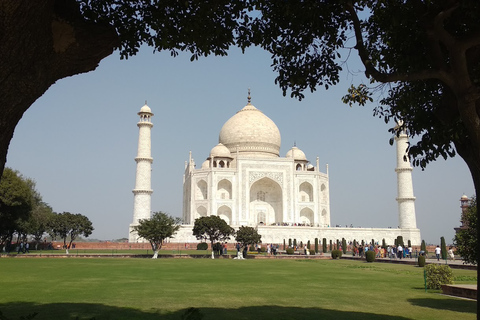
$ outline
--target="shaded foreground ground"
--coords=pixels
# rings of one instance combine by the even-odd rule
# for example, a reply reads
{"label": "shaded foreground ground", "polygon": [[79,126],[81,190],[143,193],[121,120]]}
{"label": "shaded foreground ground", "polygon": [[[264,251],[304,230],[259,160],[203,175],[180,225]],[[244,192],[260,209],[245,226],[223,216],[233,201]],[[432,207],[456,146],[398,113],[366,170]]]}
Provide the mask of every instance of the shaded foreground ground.
{"label": "shaded foreground ground", "polygon": [[[157,260],[145,259],[0,259],[0,310],[10,318],[38,311],[37,319],[114,319],[180,319],[189,307],[199,308],[205,319],[440,319],[475,319],[475,302],[442,296],[436,291],[425,292],[423,285],[423,269],[413,266],[338,260],[259,260],[161,259]],[[465,270],[453,270],[458,283],[476,283],[475,271]]]}

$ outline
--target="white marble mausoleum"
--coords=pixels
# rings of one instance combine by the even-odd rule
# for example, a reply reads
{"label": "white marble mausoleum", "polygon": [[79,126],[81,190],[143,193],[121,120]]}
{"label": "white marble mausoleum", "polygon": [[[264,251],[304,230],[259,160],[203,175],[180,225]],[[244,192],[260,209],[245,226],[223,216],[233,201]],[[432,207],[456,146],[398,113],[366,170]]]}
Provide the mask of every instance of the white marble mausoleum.
{"label": "white marble mausoleum", "polygon": [[[397,236],[403,236],[404,241],[411,240],[412,245],[421,245],[420,231],[416,225],[411,164],[404,156],[408,141],[407,135],[403,133],[396,138],[397,154],[398,208],[399,228],[344,228],[332,227],[330,223],[330,204],[328,164],[323,173],[319,168],[319,157],[313,166],[303,151],[294,145],[284,156],[280,156],[281,134],[275,123],[252,104],[249,95],[247,105],[226,121],[219,133],[218,144],[213,147],[202,165],[196,165],[191,153],[185,164],[183,183],[183,225],[171,242],[198,242],[192,234],[192,230],[195,219],[205,216],[216,215],[220,217],[233,227],[248,226],[256,227],[261,235],[263,243],[281,243],[285,240],[296,239],[305,243],[309,240],[313,243],[315,238],[335,241],[344,238],[349,242],[354,240],[370,242],[372,238],[380,244],[383,238],[388,243],[393,243]],[[151,162],[150,149],[151,112],[149,107],[143,106],[140,113],[139,153],[136,159],[137,163],[136,187],[134,191],[134,217],[131,227],[137,224],[139,218],[145,218],[145,212],[150,212],[150,198],[153,192],[150,188]],[[142,240],[131,234],[129,242],[137,242]]]}

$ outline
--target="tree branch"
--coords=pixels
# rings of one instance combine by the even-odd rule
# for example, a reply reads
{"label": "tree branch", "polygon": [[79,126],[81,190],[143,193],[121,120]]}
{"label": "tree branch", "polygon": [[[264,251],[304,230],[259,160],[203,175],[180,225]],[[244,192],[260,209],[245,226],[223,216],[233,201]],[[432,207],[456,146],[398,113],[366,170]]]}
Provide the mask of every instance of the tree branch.
{"label": "tree branch", "polygon": [[446,70],[423,70],[411,73],[399,73],[395,72],[389,73],[380,72],[374,65],[368,52],[365,46],[359,18],[354,7],[350,2],[344,5],[346,10],[350,15],[353,26],[356,39],[356,44],[355,48],[358,50],[359,56],[366,69],[365,73],[367,77],[372,77],[377,81],[385,83],[389,82],[404,81],[411,81],[433,79],[437,79],[446,83],[450,82]]}

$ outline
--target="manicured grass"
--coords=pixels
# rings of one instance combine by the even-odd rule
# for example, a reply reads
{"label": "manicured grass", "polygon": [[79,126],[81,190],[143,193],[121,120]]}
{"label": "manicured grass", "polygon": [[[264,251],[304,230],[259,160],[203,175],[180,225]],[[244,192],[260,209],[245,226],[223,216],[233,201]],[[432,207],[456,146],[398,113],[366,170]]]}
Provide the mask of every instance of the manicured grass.
{"label": "manicured grass", "polygon": [[[0,312],[14,319],[32,312],[38,312],[36,319],[124,319],[179,319],[189,307],[199,308],[205,319],[438,319],[475,319],[475,302],[442,296],[436,291],[425,292],[423,285],[423,269],[413,266],[343,260],[290,260],[270,259],[266,260],[200,259],[116,259],[60,258],[14,259],[2,258],[0,262]],[[476,283],[475,271],[454,270],[454,275],[464,283]]]}

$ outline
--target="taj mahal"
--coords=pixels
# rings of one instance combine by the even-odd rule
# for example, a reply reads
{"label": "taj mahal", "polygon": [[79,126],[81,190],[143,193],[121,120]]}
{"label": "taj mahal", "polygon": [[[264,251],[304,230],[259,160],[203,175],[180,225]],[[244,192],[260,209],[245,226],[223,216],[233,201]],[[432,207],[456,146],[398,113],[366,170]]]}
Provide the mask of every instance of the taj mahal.
{"label": "taj mahal", "polygon": [[[361,240],[392,243],[399,236],[403,236],[404,241],[410,240],[413,245],[420,245],[421,240],[420,231],[416,226],[412,176],[412,168],[405,154],[408,143],[408,136],[402,132],[396,137],[397,163],[397,178],[398,228],[350,228],[334,227],[330,225],[330,196],[328,164],[323,173],[320,169],[318,156],[313,166],[302,150],[293,145],[283,158],[280,154],[281,138],[279,129],[272,120],[253,105],[249,93],[247,105],[225,122],[219,133],[218,144],[213,147],[204,162],[198,168],[191,154],[185,164],[183,179],[183,224],[171,242],[199,242],[191,233],[195,219],[210,215],[217,215],[235,229],[241,226],[251,226],[257,229],[264,243],[280,243],[291,238],[306,242],[324,238],[335,241],[344,238],[348,241]],[[133,220],[129,231],[142,219],[151,218],[151,199],[153,192],[151,188],[151,168],[153,160],[151,156],[151,136],[153,112],[145,103],[138,113],[140,120],[137,124],[139,133],[135,187]],[[129,233],[129,242],[142,242],[134,232]]]}

